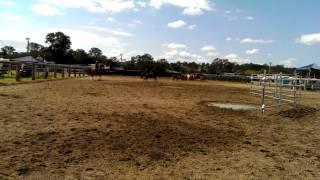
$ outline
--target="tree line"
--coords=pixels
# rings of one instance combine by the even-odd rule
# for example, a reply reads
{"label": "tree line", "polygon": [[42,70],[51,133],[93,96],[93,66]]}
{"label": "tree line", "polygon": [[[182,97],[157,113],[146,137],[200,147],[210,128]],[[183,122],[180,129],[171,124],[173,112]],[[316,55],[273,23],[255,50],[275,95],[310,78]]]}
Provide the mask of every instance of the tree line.
{"label": "tree line", "polygon": [[44,46],[34,42],[29,43],[29,52],[16,52],[15,48],[11,46],[5,46],[1,48],[0,57],[4,58],[13,59],[25,56],[31,56],[35,58],[40,57],[58,64],[93,64],[97,61],[111,67],[122,67],[127,70],[143,70],[147,68],[159,71],[163,71],[170,70],[185,73],[187,72],[192,73],[208,73],[212,74],[235,73],[246,75],[249,75],[253,73],[262,73],[265,69],[271,73],[275,73],[282,72],[288,74],[293,73],[294,69],[292,68],[287,68],[282,65],[278,65],[270,66],[266,64],[263,65],[251,63],[245,64],[239,64],[231,62],[227,59],[217,58],[213,59],[210,63],[182,62],[181,61],[169,63],[166,59],[160,59],[156,60],[149,54],[138,55],[130,58],[129,60],[121,61],[116,57],[108,57],[103,54],[102,50],[96,47],[92,47],[88,52],[82,49],[78,49],[74,50],[70,48],[72,43],[70,37],[62,32],[57,32],[46,34],[45,41],[49,46]]}

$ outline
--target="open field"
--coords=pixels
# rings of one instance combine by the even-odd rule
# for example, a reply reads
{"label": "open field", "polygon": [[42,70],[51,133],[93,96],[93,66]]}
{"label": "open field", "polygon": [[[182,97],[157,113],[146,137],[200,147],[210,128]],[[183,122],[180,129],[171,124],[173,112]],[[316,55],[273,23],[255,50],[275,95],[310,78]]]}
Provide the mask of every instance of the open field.
{"label": "open field", "polygon": [[259,103],[260,99],[249,95],[249,85],[226,82],[206,81],[185,82],[162,79],[155,81],[146,81],[133,77],[104,77],[102,81],[92,80],[88,78],[73,79],[7,86],[0,86],[0,179],[167,179],[320,179],[320,110],[320,93],[304,92],[304,113],[297,117],[291,110],[278,113],[269,110],[263,119],[259,111],[241,111],[225,110],[207,106],[207,102]]}

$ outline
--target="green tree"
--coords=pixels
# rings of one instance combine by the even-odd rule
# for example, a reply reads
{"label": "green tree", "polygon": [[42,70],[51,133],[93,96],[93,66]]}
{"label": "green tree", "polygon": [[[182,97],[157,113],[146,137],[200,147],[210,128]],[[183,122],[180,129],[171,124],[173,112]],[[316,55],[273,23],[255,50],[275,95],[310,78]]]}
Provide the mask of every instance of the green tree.
{"label": "green tree", "polygon": [[61,32],[54,32],[56,33],[51,33],[47,34],[46,39],[46,43],[50,44],[48,45],[50,46],[46,49],[48,57],[46,58],[57,63],[71,63],[71,60],[68,55],[69,51],[70,51],[71,43],[70,37]]}
{"label": "green tree", "polygon": [[40,51],[45,47],[43,45],[33,42],[32,42],[29,44],[30,52],[36,51]]}
{"label": "green tree", "polygon": [[89,51],[89,55],[92,57],[97,59],[103,55],[102,51],[98,48],[94,47],[92,47]]}
{"label": "green tree", "polygon": [[137,66],[138,69],[140,70],[147,69],[145,68],[149,69],[153,69],[154,67],[155,62],[154,61],[153,57],[149,54],[145,54],[141,56],[140,55],[136,56]]}
{"label": "green tree", "polygon": [[135,57],[131,57],[131,59],[130,60],[125,62],[124,64],[124,68],[130,70],[136,70],[137,68],[137,62]]}
{"label": "green tree", "polygon": [[76,51],[72,51],[73,63],[78,64],[93,64],[94,62],[93,58],[88,55],[85,50],[81,49],[77,49]]}
{"label": "green tree", "polygon": [[161,60],[157,60],[155,63],[155,67],[154,68],[159,71],[164,71],[168,69],[169,68],[169,64],[167,60],[165,59],[159,59]]}
{"label": "green tree", "polygon": [[1,48],[1,52],[3,56],[12,55],[14,54],[16,50],[15,49],[14,47],[10,46],[5,46]]}
{"label": "green tree", "polygon": [[43,57],[45,56],[44,49],[45,51],[45,47],[44,46],[37,43],[31,42],[29,45],[30,51],[30,55],[34,57]]}

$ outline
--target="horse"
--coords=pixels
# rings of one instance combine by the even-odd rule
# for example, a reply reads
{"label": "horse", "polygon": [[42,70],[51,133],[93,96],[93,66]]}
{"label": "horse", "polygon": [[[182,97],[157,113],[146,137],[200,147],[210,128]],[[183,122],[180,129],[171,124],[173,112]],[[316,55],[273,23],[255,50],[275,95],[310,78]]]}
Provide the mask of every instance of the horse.
{"label": "horse", "polygon": [[98,75],[99,76],[99,80],[101,80],[101,77],[104,71],[104,65],[100,63],[96,63],[95,66],[96,67],[91,67],[87,69],[87,73],[89,76],[90,74],[93,80],[94,76]]}
{"label": "horse", "polygon": [[147,72],[149,71],[145,71],[141,73],[140,77],[145,80],[149,80],[147,79],[152,78],[155,80],[157,80],[157,78],[155,74],[151,71]]}
{"label": "horse", "polygon": [[176,75],[172,75],[172,79],[175,80],[181,80],[182,79],[182,75],[180,74],[174,74]]}

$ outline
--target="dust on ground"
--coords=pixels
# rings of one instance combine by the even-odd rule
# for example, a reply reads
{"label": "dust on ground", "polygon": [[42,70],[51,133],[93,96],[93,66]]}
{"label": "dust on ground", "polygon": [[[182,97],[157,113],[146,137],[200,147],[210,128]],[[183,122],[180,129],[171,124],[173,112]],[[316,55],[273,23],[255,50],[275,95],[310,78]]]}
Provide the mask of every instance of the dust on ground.
{"label": "dust on ground", "polygon": [[270,110],[263,119],[259,111],[236,111],[207,106],[206,102],[257,104],[260,99],[249,95],[249,85],[211,81],[199,81],[187,82],[165,79],[146,81],[132,77],[105,77],[100,81],[89,78],[73,79],[0,87],[0,179],[133,179],[245,179],[249,178],[262,179],[320,179],[320,114],[317,108],[320,98],[320,93],[304,93],[303,109],[294,112],[289,108],[282,111]]}

